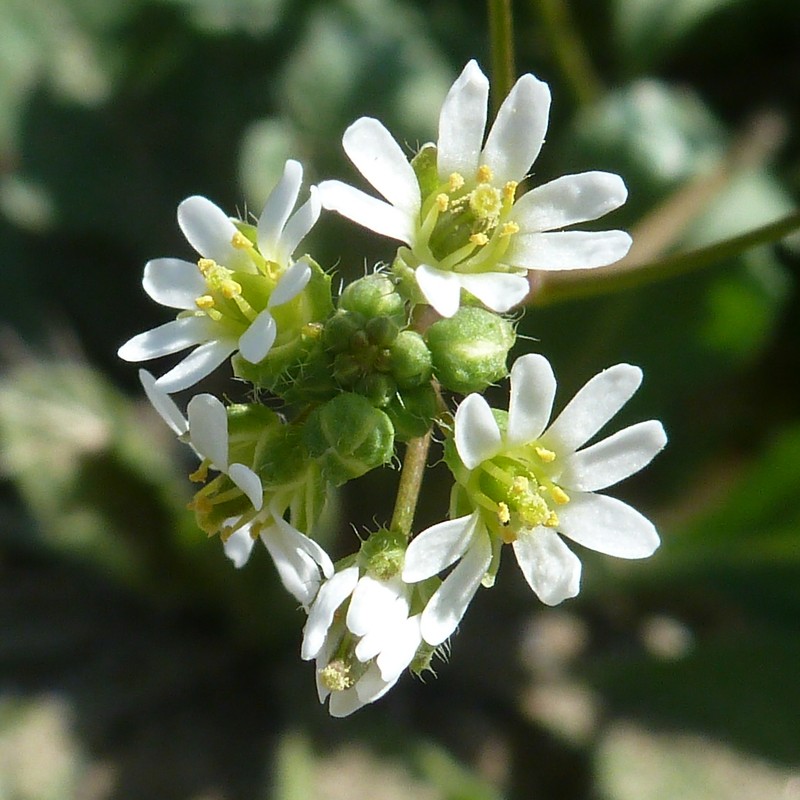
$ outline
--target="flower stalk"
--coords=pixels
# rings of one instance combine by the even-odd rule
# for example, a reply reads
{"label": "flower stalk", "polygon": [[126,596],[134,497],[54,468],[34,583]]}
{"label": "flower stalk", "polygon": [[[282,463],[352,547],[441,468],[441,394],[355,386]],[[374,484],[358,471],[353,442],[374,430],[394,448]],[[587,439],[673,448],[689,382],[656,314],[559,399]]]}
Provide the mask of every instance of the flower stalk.
{"label": "flower stalk", "polygon": [[491,48],[491,64],[492,86],[494,90],[493,101],[493,110],[496,116],[503,99],[507,96],[513,86],[516,74],[513,38],[513,20],[511,6],[511,0],[488,0],[488,11]]}
{"label": "flower stalk", "polygon": [[431,437],[430,429],[425,435],[410,440],[406,447],[394,510],[390,526],[391,531],[401,534],[408,540],[411,536],[412,527],[426,466]]}

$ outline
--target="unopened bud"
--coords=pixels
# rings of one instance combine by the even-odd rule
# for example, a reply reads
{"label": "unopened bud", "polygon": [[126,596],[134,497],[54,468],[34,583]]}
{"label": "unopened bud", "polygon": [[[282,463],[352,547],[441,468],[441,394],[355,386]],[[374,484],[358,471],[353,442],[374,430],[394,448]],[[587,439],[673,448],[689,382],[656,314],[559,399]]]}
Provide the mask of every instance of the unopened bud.
{"label": "unopened bud", "polygon": [[422,336],[415,331],[406,330],[399,333],[390,348],[391,358],[391,372],[401,389],[413,388],[429,381],[432,374],[432,363],[431,354]]}
{"label": "unopened bud", "polygon": [[404,300],[396,291],[394,282],[389,276],[381,273],[373,273],[355,281],[346,287],[339,300],[339,308],[358,313],[367,319],[383,316],[391,318],[400,326],[405,325],[407,313]]}

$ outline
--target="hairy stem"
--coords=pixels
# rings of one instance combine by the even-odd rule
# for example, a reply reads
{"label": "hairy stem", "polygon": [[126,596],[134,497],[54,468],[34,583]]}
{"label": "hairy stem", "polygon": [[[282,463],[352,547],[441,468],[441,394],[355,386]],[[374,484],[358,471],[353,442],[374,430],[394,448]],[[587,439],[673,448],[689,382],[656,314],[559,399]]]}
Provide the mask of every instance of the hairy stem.
{"label": "hairy stem", "polygon": [[409,540],[410,536],[422,481],[426,466],[431,437],[431,430],[426,435],[412,439],[407,443],[394,511],[390,525],[391,530],[400,533]]}

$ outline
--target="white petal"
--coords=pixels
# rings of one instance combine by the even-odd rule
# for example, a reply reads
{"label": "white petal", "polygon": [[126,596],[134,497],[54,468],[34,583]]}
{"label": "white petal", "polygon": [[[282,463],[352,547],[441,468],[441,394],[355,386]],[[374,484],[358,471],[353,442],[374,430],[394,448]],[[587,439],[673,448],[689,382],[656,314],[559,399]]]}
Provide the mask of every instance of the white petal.
{"label": "white petal", "polygon": [[196,264],[181,259],[171,258],[161,258],[148,261],[145,266],[142,284],[147,294],[155,301],[167,307],[185,310],[196,310],[195,299],[207,293],[206,283]]}
{"label": "white petal", "polygon": [[263,504],[263,488],[262,483],[258,475],[245,465],[238,463],[230,464],[228,471],[228,475],[234,483],[250,500],[255,510],[260,510]]}
{"label": "white petal", "polygon": [[312,606],[305,626],[301,654],[302,660],[309,660],[315,658],[324,645],[326,634],[332,623],[335,612],[344,601],[354,590],[359,578],[359,571],[357,566],[353,566],[334,574],[330,579],[323,583]]}
{"label": "white petal", "polygon": [[490,538],[487,532],[483,531],[474,537],[470,547],[462,559],[430,599],[422,614],[421,623],[421,633],[426,642],[433,646],[437,646],[443,642],[454,632],[481,582],[491,562],[492,554]]}
{"label": "white petal", "polygon": [[550,231],[577,223],[594,220],[623,205],[627,198],[627,190],[620,176],[608,172],[595,171],[564,176],[538,187],[521,196],[513,206],[512,219],[518,223],[523,233],[530,232]]}
{"label": "white petal", "polygon": [[207,316],[192,316],[171,321],[133,337],[120,347],[117,354],[122,359],[128,361],[143,361],[178,352],[191,346],[202,343],[214,338],[216,334],[216,327]]}
{"label": "white petal", "polygon": [[193,196],[181,202],[177,213],[179,226],[187,240],[198,253],[205,258],[211,259],[222,265],[233,268],[242,260],[242,256],[232,247],[232,240],[238,229],[227,215],[211,201],[201,196]]}
{"label": "white petal", "polygon": [[279,527],[283,529],[284,533],[293,543],[296,548],[307,555],[316,565],[326,580],[331,578],[334,574],[334,566],[330,558],[323,548],[313,539],[299,531],[283,519],[273,503],[273,517]]}
{"label": "white petal", "polygon": [[599,431],[629,400],[641,384],[642,372],[638,367],[626,364],[617,364],[594,376],[575,395],[544,434],[541,441],[542,445],[564,455],[575,451]]}
{"label": "white petal", "polygon": [[188,431],[188,423],[178,407],[169,395],[156,385],[156,380],[148,371],[141,369],[138,374],[146,395],[154,408],[165,422],[179,437]]}
{"label": "white petal", "polygon": [[[319,218],[322,206],[318,188],[313,185],[310,189],[310,197],[289,219],[283,231],[273,260],[282,265],[288,263],[297,247],[314,226]],[[272,258],[265,253],[266,258]]]}
{"label": "white petal", "polygon": [[323,207],[337,212],[360,225],[380,234],[403,242],[410,245],[413,241],[413,231],[417,221],[399,209],[383,201],[366,194],[360,190],[336,180],[323,181],[318,187]]}
{"label": "white petal", "polygon": [[328,708],[330,715],[335,718],[343,718],[348,716],[360,708],[365,704],[358,696],[355,685],[346,691],[331,692]]}
{"label": "white petal", "polygon": [[396,605],[405,606],[407,617],[408,602],[405,596],[405,584],[398,578],[386,581],[377,579],[365,574],[359,581],[352,595],[351,601],[346,618],[346,624],[348,629],[357,636],[363,636],[373,630],[382,626],[385,618],[392,616]]}
{"label": "white petal", "polygon": [[460,303],[461,280],[458,274],[451,272],[437,269],[428,265],[424,264],[416,268],[415,275],[419,288],[427,301],[442,317],[451,318],[458,310]]}
{"label": "white petal", "polygon": [[414,658],[418,649],[422,643],[422,639],[420,627],[421,615],[418,614],[405,620],[402,625],[376,658],[376,663],[384,680],[390,682],[396,680]]}
{"label": "white petal", "polygon": [[479,165],[479,159],[486,124],[489,83],[475,61],[471,60],[451,87],[445,99],[440,113],[437,149],[438,174],[445,180],[452,172],[458,172],[469,181],[473,179]]}
{"label": "white petal", "polygon": [[381,617],[376,619],[370,630],[361,637],[355,648],[355,654],[358,660],[364,663],[374,658],[393,642],[400,634],[404,624],[408,617],[409,605],[407,601],[403,602],[400,598],[396,598],[393,604],[389,606]]}
{"label": "white petal", "polygon": [[472,538],[479,518],[477,512],[473,514],[439,523],[430,527],[415,537],[408,546],[405,557],[402,579],[407,583],[416,583],[437,574],[458,560],[466,550]]}
{"label": "white petal", "polygon": [[493,170],[495,183],[522,180],[539,154],[547,129],[551,97],[548,85],[529,74],[521,76],[502,103],[488,136],[481,161]]}
{"label": "white petal", "polygon": [[498,454],[502,447],[502,437],[491,409],[486,401],[481,395],[474,393],[465,398],[457,409],[455,417],[455,440],[458,453],[465,466],[471,470],[475,468],[482,462]]}
{"label": "white petal", "polygon": [[302,182],[303,172],[302,164],[294,160],[287,160],[281,178],[268,197],[257,224],[257,241],[260,252],[268,259],[272,258],[277,245],[281,237],[288,219],[296,203]]}
{"label": "white petal", "polygon": [[391,204],[409,215],[418,215],[421,201],[419,185],[413,169],[406,155],[387,129],[376,119],[365,117],[358,120],[347,129],[343,137],[343,145],[346,153],[355,166],[373,187]]}
{"label": "white petal", "polygon": [[512,367],[510,378],[510,392],[508,426],[506,434],[506,444],[512,447],[532,442],[540,436],[550,418],[556,389],[556,380],[550,363],[544,356],[537,354],[527,354],[517,359]]}
{"label": "white petal", "polygon": [[651,420],[628,427],[591,446],[571,455],[564,466],[564,470],[559,478],[559,484],[565,488],[586,491],[597,491],[613,485],[644,468],[665,445],[667,441],[666,434],[660,422]]}
{"label": "white petal", "polygon": [[268,307],[273,308],[290,301],[296,297],[307,285],[311,277],[312,271],[307,263],[300,261],[291,266],[280,278],[268,301]]}
{"label": "white petal", "polygon": [[238,569],[244,566],[248,561],[254,545],[254,540],[251,535],[249,525],[239,529],[229,536],[223,545],[225,555],[233,562],[234,566]]}
{"label": "white petal", "polygon": [[238,348],[243,358],[251,363],[256,364],[263,360],[269,352],[277,336],[277,325],[270,311],[266,308],[260,312],[256,318],[238,340]]}
{"label": "white petal", "polygon": [[525,579],[542,602],[552,606],[577,595],[580,587],[581,563],[577,556],[570,550],[559,536],[551,530],[543,526],[535,529],[522,532],[517,540],[512,543],[516,557]]}
{"label": "white petal", "polygon": [[167,392],[176,392],[189,388],[208,375],[228,358],[236,350],[236,343],[226,339],[217,341],[211,341],[201,345],[196,348],[180,362],[157,380],[157,385]]}
{"label": "white petal", "polygon": [[363,704],[372,703],[387,693],[394,685],[399,677],[399,675],[390,681],[384,680],[376,664],[372,664],[361,678],[356,684],[355,688],[359,698]]}
{"label": "white petal", "polygon": [[272,558],[284,588],[307,610],[317,596],[320,583],[319,569],[314,561],[307,553],[299,539],[307,538],[279,517],[274,517],[272,525],[261,530],[260,537]]}
{"label": "white petal", "polygon": [[629,559],[638,559],[650,556],[658,546],[660,541],[654,526],[646,517],[625,503],[615,498],[588,493],[572,492],[570,502],[558,508],[559,531],[576,542],[588,548],[608,555]]}
{"label": "white petal", "polygon": [[491,310],[500,313],[506,312],[524,300],[530,290],[530,286],[526,277],[507,273],[491,273],[459,274],[460,285],[472,294]]}
{"label": "white petal", "polygon": [[519,233],[514,236],[508,252],[505,257],[505,261],[513,266],[550,271],[578,269],[590,269],[609,265],[624,257],[630,248],[632,241],[627,232],[616,230],[598,232],[570,231],[543,233]]}
{"label": "white petal", "polygon": [[228,431],[227,412],[224,405],[214,396],[209,394],[201,394],[192,398],[187,408],[190,438],[193,447],[205,458],[212,462],[212,466],[218,470],[226,472],[228,464]]}

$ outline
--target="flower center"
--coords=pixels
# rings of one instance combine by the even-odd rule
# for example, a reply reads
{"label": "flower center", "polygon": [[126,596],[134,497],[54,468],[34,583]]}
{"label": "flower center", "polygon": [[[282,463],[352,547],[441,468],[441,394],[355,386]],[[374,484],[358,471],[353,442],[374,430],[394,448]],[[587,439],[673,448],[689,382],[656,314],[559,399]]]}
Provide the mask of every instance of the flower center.
{"label": "flower center", "polygon": [[471,471],[465,489],[473,504],[482,509],[487,526],[507,543],[515,540],[521,531],[541,526],[557,527],[559,523],[556,508],[569,502],[569,495],[549,477],[556,455],[551,451],[533,444],[516,450],[503,453],[478,465],[476,469]]}
{"label": "flower center", "polygon": [[428,263],[441,269],[467,273],[496,271],[513,235],[519,231],[519,226],[508,218],[513,205],[517,183],[510,181],[501,186],[495,185],[493,173],[488,166],[482,165],[471,179],[455,172],[426,197],[422,207],[419,232],[414,248],[415,255],[424,263]]}

